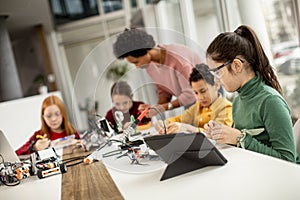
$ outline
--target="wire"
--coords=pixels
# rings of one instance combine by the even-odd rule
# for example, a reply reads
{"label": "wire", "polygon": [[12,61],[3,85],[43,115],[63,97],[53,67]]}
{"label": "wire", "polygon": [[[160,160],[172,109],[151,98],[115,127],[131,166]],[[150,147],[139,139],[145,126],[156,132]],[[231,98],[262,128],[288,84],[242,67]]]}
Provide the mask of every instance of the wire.
{"label": "wire", "polygon": [[[83,163],[83,159],[87,156],[76,156],[78,157],[73,157],[62,160],[63,163],[67,165],[66,166],[66,167],[70,167]],[[81,161],[74,163],[70,164],[66,164],[68,163],[76,161],[79,160]]]}
{"label": "wire", "polygon": [[107,145],[112,143],[110,142],[118,142],[124,144],[122,145],[126,145],[127,144],[119,140],[114,139],[110,139],[108,140],[107,141],[102,143],[101,145],[100,143],[100,147],[95,150],[91,153],[85,156],[86,157],[97,151],[99,151],[105,147]]}
{"label": "wire", "polygon": [[164,131],[166,135],[167,133],[167,131],[164,118],[161,111],[155,107],[151,107],[148,109],[154,109],[159,115],[162,120]]}
{"label": "wire", "polygon": [[72,164],[66,165],[66,167],[70,167],[83,163],[83,160],[80,161]]}
{"label": "wire", "polygon": [[63,154],[65,155],[63,156],[68,155],[69,155],[73,154],[75,149],[79,149],[80,148],[84,149],[84,151],[88,151],[83,147],[82,146],[78,147],[77,146],[72,148],[71,152]]}
{"label": "wire", "polygon": [[78,157],[73,157],[65,159],[62,160],[62,162],[66,163],[81,159],[85,158],[87,156],[76,156]]}
{"label": "wire", "polygon": [[0,162],[0,163],[4,163],[4,159],[1,153],[0,156],[2,160],[2,162]]}
{"label": "wire", "polygon": [[[19,180],[15,177],[13,177],[13,178],[15,182],[13,183],[7,183],[4,179],[3,181],[1,177],[0,180],[4,185],[9,186],[15,186],[19,184],[20,184],[20,180]],[[10,181],[12,181],[11,179]]]}
{"label": "wire", "polygon": [[98,117],[102,118],[102,116],[96,113],[95,115]]}
{"label": "wire", "polygon": [[111,142],[117,142],[121,143],[125,145],[127,143],[122,142],[124,141],[114,139],[110,139]]}
{"label": "wire", "polygon": [[105,153],[102,155],[103,157],[104,158],[116,155],[120,154],[125,150],[118,149],[116,150],[115,150]]}

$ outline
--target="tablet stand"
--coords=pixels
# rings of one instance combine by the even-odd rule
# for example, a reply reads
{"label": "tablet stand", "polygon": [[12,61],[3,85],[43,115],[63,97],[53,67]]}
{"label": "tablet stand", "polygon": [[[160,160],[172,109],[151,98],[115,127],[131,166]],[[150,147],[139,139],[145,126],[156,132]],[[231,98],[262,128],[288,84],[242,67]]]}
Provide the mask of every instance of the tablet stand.
{"label": "tablet stand", "polygon": [[165,171],[160,180],[165,180],[188,172],[208,166],[218,166],[223,165],[227,163],[226,159],[210,141],[201,133],[192,134],[180,133],[165,135],[157,135],[143,138],[149,147],[153,149],[168,165]]}

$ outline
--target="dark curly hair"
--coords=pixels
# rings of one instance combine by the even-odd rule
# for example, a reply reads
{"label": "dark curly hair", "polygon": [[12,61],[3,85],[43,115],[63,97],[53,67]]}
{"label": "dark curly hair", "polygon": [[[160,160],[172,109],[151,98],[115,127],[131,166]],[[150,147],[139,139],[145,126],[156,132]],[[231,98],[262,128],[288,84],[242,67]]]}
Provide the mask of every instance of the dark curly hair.
{"label": "dark curly hair", "polygon": [[150,50],[155,46],[155,42],[153,38],[153,37],[143,30],[139,29],[131,28],[133,29],[127,29],[118,36],[116,42],[113,44],[113,48],[114,54],[117,58],[124,58],[128,56],[138,57],[143,56]]}
{"label": "dark curly hair", "polygon": [[215,84],[214,80],[214,76],[209,72],[209,67],[205,64],[201,63],[203,64],[197,64],[193,69],[192,73],[190,75],[189,79],[190,85],[192,82],[196,82],[200,80],[203,80],[209,84],[213,86]]}

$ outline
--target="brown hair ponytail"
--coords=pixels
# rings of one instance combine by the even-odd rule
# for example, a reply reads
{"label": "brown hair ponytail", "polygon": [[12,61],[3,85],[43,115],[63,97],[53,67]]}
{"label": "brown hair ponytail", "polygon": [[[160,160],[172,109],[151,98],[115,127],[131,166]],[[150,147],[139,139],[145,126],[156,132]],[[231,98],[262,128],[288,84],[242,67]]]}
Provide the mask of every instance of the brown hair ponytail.
{"label": "brown hair ponytail", "polygon": [[208,47],[206,52],[207,56],[210,56],[213,60],[221,62],[232,61],[238,56],[242,56],[246,61],[250,63],[254,71],[258,71],[261,75],[266,84],[278,91],[282,95],[282,90],[276,75],[275,76],[274,70],[270,64],[268,59],[256,34],[250,27],[243,25],[237,28],[234,32],[227,32],[219,34]]}
{"label": "brown hair ponytail", "polygon": [[246,38],[253,46],[255,51],[253,52],[255,56],[255,61],[256,59],[255,65],[253,65],[255,71],[258,71],[261,75],[266,84],[277,90],[280,94],[282,94],[282,90],[276,75],[275,76],[274,70],[271,65],[270,66],[269,60],[265,53],[261,44],[255,32],[250,27],[243,25],[239,27],[234,31],[234,32],[242,37]]}

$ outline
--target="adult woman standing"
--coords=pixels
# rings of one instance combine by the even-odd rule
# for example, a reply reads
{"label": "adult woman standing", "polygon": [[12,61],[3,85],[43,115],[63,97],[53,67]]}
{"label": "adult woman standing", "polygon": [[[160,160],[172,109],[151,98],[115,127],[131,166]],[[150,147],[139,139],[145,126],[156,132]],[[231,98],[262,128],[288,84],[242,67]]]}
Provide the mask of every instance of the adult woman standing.
{"label": "adult woman standing", "polygon": [[[127,29],[118,36],[117,39],[113,46],[115,56],[118,58],[126,58],[128,62],[132,63],[138,68],[145,69],[156,85],[158,94],[158,104],[161,111],[168,110],[182,106],[188,106],[196,101],[192,90],[189,84],[189,76],[194,66],[198,64],[202,63],[199,55],[186,46],[175,44],[162,44],[156,45],[152,35],[150,35],[145,31],[141,29]],[[150,105],[141,105],[139,110],[143,111],[146,108],[150,107]],[[156,111],[151,109],[149,117],[153,116]],[[176,97],[176,99],[172,101],[172,96]]]}

